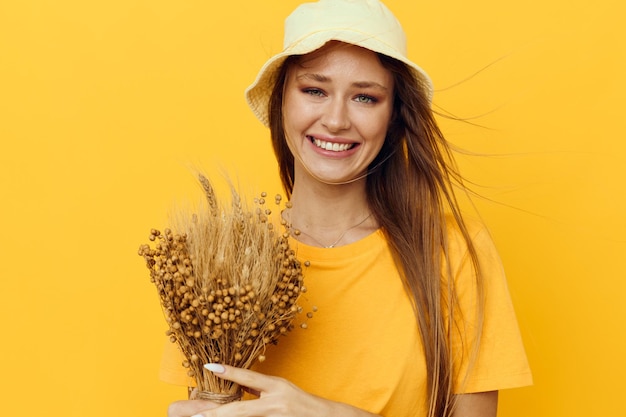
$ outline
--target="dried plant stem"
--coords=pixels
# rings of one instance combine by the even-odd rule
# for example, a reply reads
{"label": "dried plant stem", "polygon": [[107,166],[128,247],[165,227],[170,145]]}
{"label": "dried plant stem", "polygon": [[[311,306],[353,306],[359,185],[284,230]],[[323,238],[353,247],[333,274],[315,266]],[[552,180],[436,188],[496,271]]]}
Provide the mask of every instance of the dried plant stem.
{"label": "dried plant stem", "polygon": [[[292,321],[301,308],[297,304],[298,296],[305,291],[302,269],[289,245],[287,231],[277,232],[268,218],[271,212],[265,205],[265,193],[255,200],[255,208],[251,210],[245,206],[236,190],[231,186],[232,201],[228,211],[219,204],[208,178],[200,174],[200,181],[205,193],[207,208],[195,214],[180,212],[174,216],[172,227],[161,231],[153,229],[150,236],[153,246],[147,244],[140,247],[139,254],[145,258],[152,282],[156,286],[169,328],[167,333],[171,341],[178,343],[186,359],[183,365],[196,380],[199,391],[237,396],[241,389],[234,383],[217,377],[203,369],[203,364],[210,362],[223,363],[248,369],[255,360],[263,360],[266,345],[278,342],[279,337],[288,333],[293,328]],[[281,201],[277,195],[276,204]]]}

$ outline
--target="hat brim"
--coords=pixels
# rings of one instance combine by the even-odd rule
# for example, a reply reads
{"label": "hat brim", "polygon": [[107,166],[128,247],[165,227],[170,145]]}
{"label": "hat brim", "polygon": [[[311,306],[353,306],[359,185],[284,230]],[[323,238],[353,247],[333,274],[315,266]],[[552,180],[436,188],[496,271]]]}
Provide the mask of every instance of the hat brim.
{"label": "hat brim", "polygon": [[342,29],[334,31],[326,30],[311,34],[293,43],[286,49],[270,58],[262,67],[253,83],[246,89],[245,94],[248,105],[256,116],[265,126],[269,126],[268,104],[274,87],[275,77],[280,67],[288,56],[308,54],[320,48],[330,41],[339,41],[359,46],[390,57],[402,62],[412,69],[416,78],[423,87],[429,100],[432,100],[433,90],[432,81],[426,72],[416,64],[409,60],[401,53],[389,45],[370,35],[349,29]]}

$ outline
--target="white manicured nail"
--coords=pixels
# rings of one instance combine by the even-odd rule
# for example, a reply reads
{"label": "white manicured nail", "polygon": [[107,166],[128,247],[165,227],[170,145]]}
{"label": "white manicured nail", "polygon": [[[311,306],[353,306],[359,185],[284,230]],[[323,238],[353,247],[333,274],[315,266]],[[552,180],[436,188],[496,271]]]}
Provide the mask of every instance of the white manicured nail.
{"label": "white manicured nail", "polygon": [[[225,372],[225,368],[222,365],[213,363],[209,363],[204,365],[204,367],[208,370],[212,372],[220,374]],[[193,416],[191,417],[195,417],[197,416]]]}

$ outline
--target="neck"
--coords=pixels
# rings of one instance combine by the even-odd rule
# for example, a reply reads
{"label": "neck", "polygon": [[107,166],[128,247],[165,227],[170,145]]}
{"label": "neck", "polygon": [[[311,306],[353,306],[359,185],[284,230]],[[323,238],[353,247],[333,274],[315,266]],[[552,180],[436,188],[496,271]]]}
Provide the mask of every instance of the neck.
{"label": "neck", "polygon": [[291,198],[292,208],[285,211],[284,216],[291,225],[296,238],[304,243],[320,247],[330,247],[341,246],[359,240],[374,231],[378,226],[369,209],[366,198],[364,182],[343,185],[309,184],[305,186],[295,186]]}
{"label": "neck", "polygon": [[364,214],[370,213],[367,201],[364,182],[344,185],[329,185],[317,183],[309,184],[296,183],[291,196],[291,202],[293,203],[292,214],[310,224],[322,226],[337,227],[351,223],[357,218],[362,218]]}

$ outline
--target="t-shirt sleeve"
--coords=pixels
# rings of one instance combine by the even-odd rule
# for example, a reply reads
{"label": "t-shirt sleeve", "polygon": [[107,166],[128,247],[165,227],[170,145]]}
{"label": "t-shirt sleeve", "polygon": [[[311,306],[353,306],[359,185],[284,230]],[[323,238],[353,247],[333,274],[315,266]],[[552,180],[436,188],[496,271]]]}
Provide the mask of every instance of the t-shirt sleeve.
{"label": "t-shirt sleeve", "polygon": [[[484,228],[473,231],[473,242],[477,252],[483,281],[484,316],[481,330],[476,311],[478,297],[475,272],[466,248],[457,251],[456,262],[453,258],[455,253],[451,250],[451,262],[458,299],[458,308],[454,321],[455,325],[451,333],[454,366],[456,374],[455,393],[483,392],[532,385],[532,376],[525,352],[502,264],[488,231]],[[480,343],[477,349],[472,347],[479,333]],[[456,240],[456,248],[464,248],[459,239]]]}

